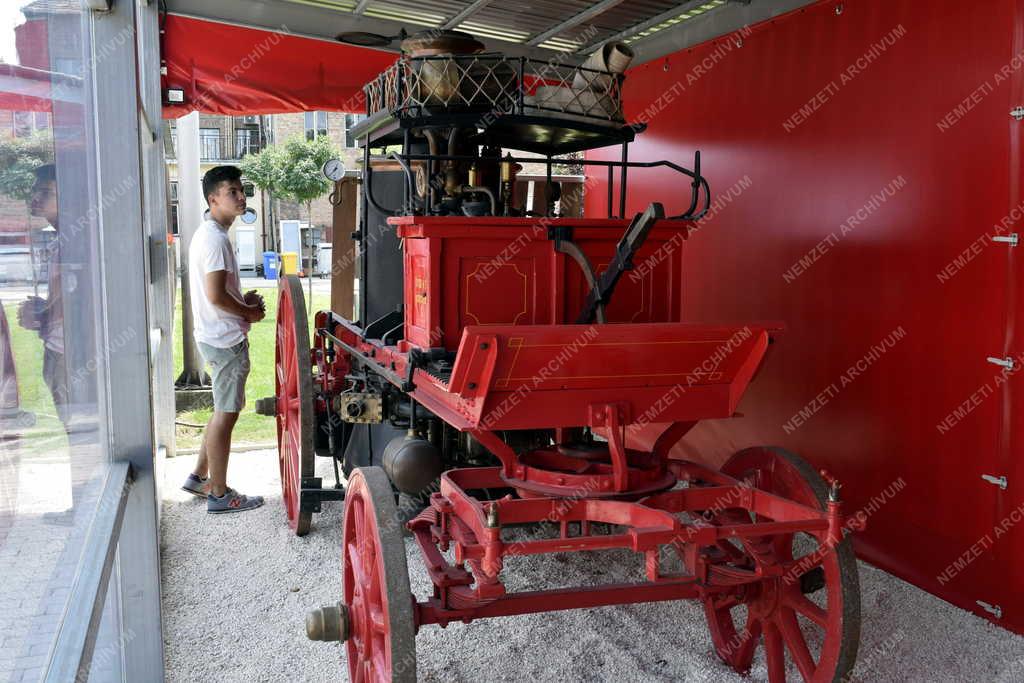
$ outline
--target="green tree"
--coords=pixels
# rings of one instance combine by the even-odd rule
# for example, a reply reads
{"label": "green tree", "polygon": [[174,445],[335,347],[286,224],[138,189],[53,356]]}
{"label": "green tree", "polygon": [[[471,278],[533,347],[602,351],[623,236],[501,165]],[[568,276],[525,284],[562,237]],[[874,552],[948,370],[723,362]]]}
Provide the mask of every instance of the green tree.
{"label": "green tree", "polygon": [[[287,200],[306,205],[309,226],[312,227],[312,201],[330,191],[331,183],[322,173],[322,167],[329,160],[339,156],[339,151],[325,135],[310,140],[298,135],[290,138],[280,145],[271,145],[258,153],[245,156],[241,161],[240,167],[246,178],[269,193],[271,203],[275,195]],[[312,311],[312,259],[307,273],[309,278],[309,292],[308,305]],[[301,252],[298,257],[301,263]]]}
{"label": "green tree", "polygon": [[26,137],[0,139],[0,193],[11,198],[25,200],[29,199],[35,179],[35,170],[42,165],[53,162],[53,144],[51,135],[47,132],[38,132]]}
{"label": "green tree", "polygon": [[297,136],[286,141],[283,146],[282,154],[283,172],[279,182],[279,193],[284,197],[293,201],[306,204],[309,223],[312,227],[311,206],[313,200],[327,193],[332,185],[320,170],[327,161],[338,156],[339,152],[326,136],[320,136],[311,141]]}
{"label": "green tree", "polygon": [[246,178],[269,193],[272,202],[274,196],[306,205],[309,223],[312,227],[311,205],[313,200],[327,193],[332,185],[322,172],[322,166],[329,160],[339,156],[339,151],[326,136],[320,136],[310,141],[298,135],[287,140],[282,144],[269,146],[258,153],[245,156],[241,161],[240,167]]}

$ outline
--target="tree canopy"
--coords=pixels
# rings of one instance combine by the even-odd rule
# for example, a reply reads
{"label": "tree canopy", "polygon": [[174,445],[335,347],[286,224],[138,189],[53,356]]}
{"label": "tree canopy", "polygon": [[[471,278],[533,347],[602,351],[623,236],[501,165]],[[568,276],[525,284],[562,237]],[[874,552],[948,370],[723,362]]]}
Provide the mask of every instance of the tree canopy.
{"label": "tree canopy", "polygon": [[323,164],[339,155],[339,151],[326,136],[319,136],[312,140],[306,140],[300,134],[277,145],[272,145],[257,153],[245,156],[241,161],[240,167],[245,177],[259,187],[272,193],[280,198],[302,203],[308,203],[328,192],[332,184],[321,172]]}
{"label": "tree canopy", "polygon": [[29,136],[0,139],[0,193],[14,199],[26,200],[30,197],[35,178],[35,170],[42,165],[53,162],[53,143],[51,135],[47,132],[36,132]]}

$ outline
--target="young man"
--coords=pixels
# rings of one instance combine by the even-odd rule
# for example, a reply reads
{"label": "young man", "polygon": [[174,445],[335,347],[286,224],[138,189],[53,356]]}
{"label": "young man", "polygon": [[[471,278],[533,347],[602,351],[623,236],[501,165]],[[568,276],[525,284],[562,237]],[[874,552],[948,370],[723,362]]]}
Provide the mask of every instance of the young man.
{"label": "young man", "polygon": [[195,469],[183,485],[183,489],[207,500],[207,512],[212,513],[240,512],[260,507],[264,502],[261,496],[245,496],[226,486],[226,475],[232,430],[244,405],[244,386],[250,367],[247,335],[251,323],[261,321],[265,315],[263,299],[253,290],[243,295],[240,290],[240,276],[234,252],[228,237],[228,228],[246,210],[246,198],[240,181],[241,171],[235,166],[218,166],[209,170],[203,177],[203,191],[209,207],[209,218],[201,224],[192,238],[189,248],[189,285],[195,337],[201,354],[212,370],[214,412],[206,428]]}
{"label": "young man", "polygon": [[[64,352],[64,333],[61,273],[62,267],[59,249],[53,249],[49,252],[47,297],[29,296],[18,308],[18,321],[23,328],[37,332],[44,343],[43,377],[51,393],[57,414],[67,431],[71,419]],[[35,181],[29,203],[29,211],[32,216],[44,218],[59,234],[59,213],[57,192],[56,169],[53,164],[45,164],[35,170]],[[59,246],[59,242],[52,246]]]}

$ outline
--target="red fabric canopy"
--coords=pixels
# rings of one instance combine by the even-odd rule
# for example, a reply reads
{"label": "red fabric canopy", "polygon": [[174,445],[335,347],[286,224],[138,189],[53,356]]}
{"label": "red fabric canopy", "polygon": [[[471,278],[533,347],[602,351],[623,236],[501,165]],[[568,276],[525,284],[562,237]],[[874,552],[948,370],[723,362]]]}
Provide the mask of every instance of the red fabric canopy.
{"label": "red fabric canopy", "polygon": [[164,58],[168,69],[163,86],[184,89],[185,104],[164,105],[164,118],[176,118],[193,111],[237,116],[319,110],[359,113],[366,109],[361,87],[393,63],[398,56],[393,53],[313,39],[279,33],[169,15],[165,24]]}
{"label": "red fabric canopy", "polygon": [[0,109],[18,111],[51,111],[53,90],[51,86],[51,79],[61,77],[49,72],[10,64],[0,63]]}

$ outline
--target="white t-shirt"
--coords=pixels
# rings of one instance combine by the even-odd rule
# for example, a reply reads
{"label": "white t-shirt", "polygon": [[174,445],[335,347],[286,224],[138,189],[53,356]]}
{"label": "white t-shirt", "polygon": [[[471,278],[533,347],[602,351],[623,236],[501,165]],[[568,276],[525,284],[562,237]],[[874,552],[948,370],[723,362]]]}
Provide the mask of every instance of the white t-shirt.
{"label": "white t-shirt", "polygon": [[189,246],[189,276],[191,307],[194,326],[194,336],[197,341],[219,348],[228,348],[244,340],[251,324],[241,317],[215,306],[209,301],[206,290],[206,274],[222,270],[227,272],[226,291],[242,302],[243,298],[240,288],[240,278],[236,258],[226,230],[213,220],[206,220],[197,229]]}

